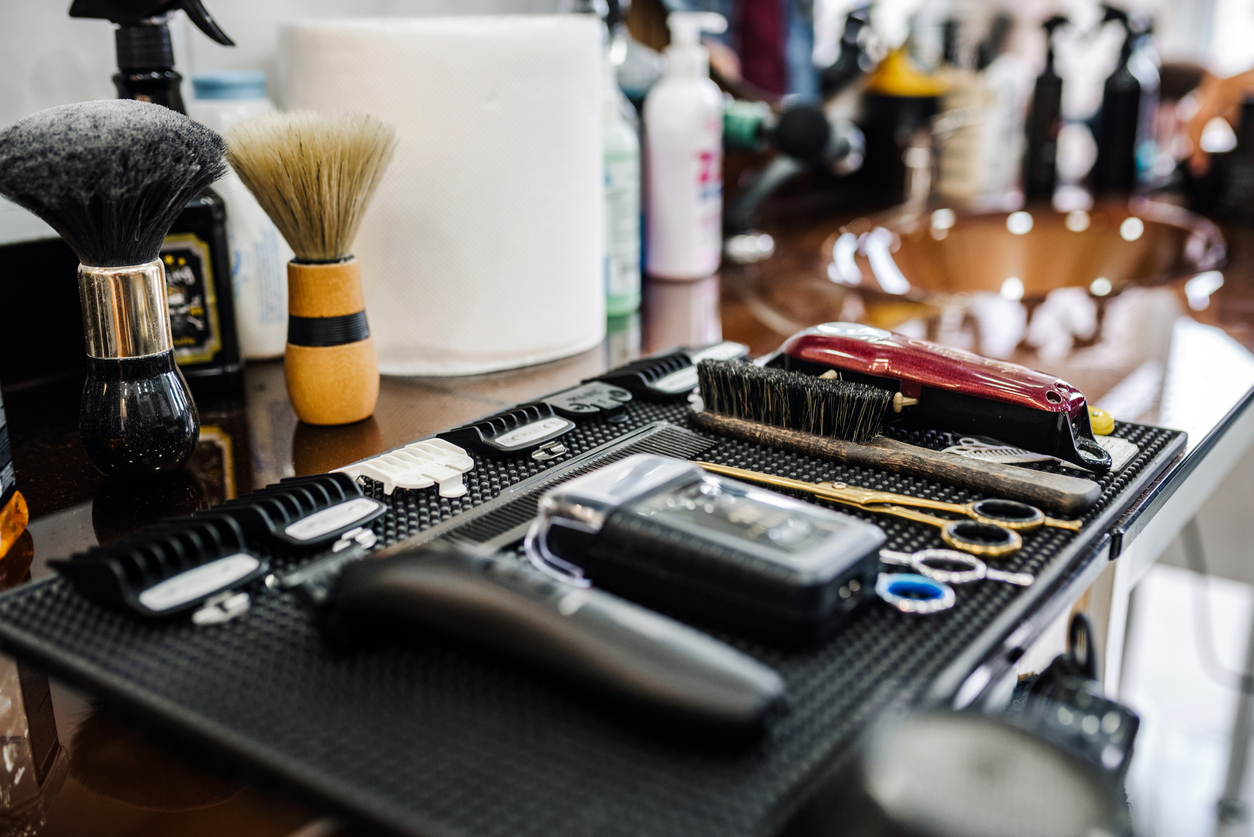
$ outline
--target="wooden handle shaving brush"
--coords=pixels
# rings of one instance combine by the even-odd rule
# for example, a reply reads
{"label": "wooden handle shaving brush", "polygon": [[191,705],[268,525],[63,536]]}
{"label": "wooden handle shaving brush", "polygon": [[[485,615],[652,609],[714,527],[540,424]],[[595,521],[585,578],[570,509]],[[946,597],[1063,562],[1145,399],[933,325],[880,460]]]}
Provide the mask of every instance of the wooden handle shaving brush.
{"label": "wooden handle shaving brush", "polygon": [[224,141],[218,134],[178,113],[148,102],[112,100],[72,104],[35,113],[0,132],[0,192],[42,218],[62,236],[81,262],[78,272],[89,369],[81,403],[80,427],[83,444],[91,461],[107,475],[136,477],[174,470],[191,456],[199,434],[198,415],[187,385],[175,362],[170,333],[164,269],[158,255],[165,235],[189,200],[226,172]]}
{"label": "wooden handle shaving brush", "polygon": [[329,426],[359,421],[373,414],[379,390],[378,356],[367,324],[359,263],[350,252],[362,217],[396,148],[395,128],[367,115],[300,113],[262,115],[235,126],[227,135],[228,160],[289,243],[296,257],[288,266],[289,322],[285,361],[286,388],[297,416],[306,423]]}

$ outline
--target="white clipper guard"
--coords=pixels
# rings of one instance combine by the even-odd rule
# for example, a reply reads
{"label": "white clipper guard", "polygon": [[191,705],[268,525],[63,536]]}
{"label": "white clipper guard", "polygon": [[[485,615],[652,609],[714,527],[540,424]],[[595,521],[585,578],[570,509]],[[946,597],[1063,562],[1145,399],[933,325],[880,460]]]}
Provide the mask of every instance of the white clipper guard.
{"label": "white clipper guard", "polygon": [[386,495],[391,495],[396,488],[411,489],[423,489],[438,483],[440,497],[453,498],[465,495],[467,490],[461,476],[474,467],[474,460],[460,447],[437,437],[413,443],[373,458],[337,469],[357,479],[367,477],[382,484]]}

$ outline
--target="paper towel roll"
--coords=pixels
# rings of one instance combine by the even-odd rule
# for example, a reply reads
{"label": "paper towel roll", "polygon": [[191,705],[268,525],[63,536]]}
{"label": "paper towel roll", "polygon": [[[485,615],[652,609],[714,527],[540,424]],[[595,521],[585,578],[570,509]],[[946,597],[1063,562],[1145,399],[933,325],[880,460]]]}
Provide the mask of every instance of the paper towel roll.
{"label": "paper towel roll", "polygon": [[518,367],[571,355],[595,346],[605,337],[603,182],[600,93],[600,25],[593,15],[338,20],[293,24],[286,33],[287,108],[368,112],[397,126],[400,140],[396,157],[364,219],[354,250],[361,261],[369,321],[383,374],[466,375]]}

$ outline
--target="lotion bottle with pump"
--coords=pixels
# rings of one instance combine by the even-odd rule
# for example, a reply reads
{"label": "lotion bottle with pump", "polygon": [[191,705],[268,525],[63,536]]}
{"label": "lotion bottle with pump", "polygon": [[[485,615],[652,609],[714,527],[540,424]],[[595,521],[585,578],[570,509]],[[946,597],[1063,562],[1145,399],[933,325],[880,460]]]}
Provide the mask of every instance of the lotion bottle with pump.
{"label": "lotion bottle with pump", "polygon": [[722,142],[723,120],[722,93],[709,76],[709,53],[700,43],[701,31],[720,33],[727,29],[726,19],[716,13],[676,12],[668,16],[672,44],[665,50],[669,68],[648,94],[644,108],[648,172],[647,271],[652,278],[681,281],[703,279],[719,268],[722,240]]}
{"label": "lotion bottle with pump", "polygon": [[1148,34],[1143,27],[1134,26],[1127,11],[1104,4],[1105,14],[1104,22],[1117,21],[1126,31],[1117,66],[1105,82],[1096,135],[1098,153],[1091,174],[1091,189],[1095,196],[1130,193],[1137,188],[1143,171],[1151,167],[1155,156],[1154,115],[1157,111],[1159,77],[1157,68],[1147,47]]}
{"label": "lotion bottle with pump", "polygon": [[1061,109],[1063,80],[1055,70],[1054,34],[1058,28],[1068,23],[1067,18],[1055,14],[1042,24],[1045,31],[1046,47],[1045,66],[1035,83],[1026,130],[1027,150],[1024,163],[1023,188],[1027,200],[1051,201],[1054,193],[1057,179],[1057,142],[1062,122]]}

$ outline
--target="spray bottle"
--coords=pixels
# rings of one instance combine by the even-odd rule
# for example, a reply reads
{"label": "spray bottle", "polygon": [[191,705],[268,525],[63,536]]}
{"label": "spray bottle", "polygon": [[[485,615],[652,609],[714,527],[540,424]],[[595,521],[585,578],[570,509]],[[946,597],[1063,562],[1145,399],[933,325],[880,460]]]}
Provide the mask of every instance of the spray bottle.
{"label": "spray bottle", "polygon": [[1057,170],[1056,165],[1057,141],[1061,127],[1062,80],[1055,70],[1054,34],[1059,27],[1068,23],[1067,17],[1055,15],[1042,22],[1046,37],[1046,56],[1044,69],[1036,80],[1026,129],[1027,147],[1024,166],[1023,187],[1027,200],[1051,201],[1056,186]]}
{"label": "spray bottle", "polygon": [[697,280],[713,274],[719,268],[722,240],[722,145],[723,115],[721,91],[709,77],[709,53],[700,43],[701,31],[720,33],[727,29],[726,19],[715,13],[674,12],[668,16],[672,44],[666,51],[668,70],[649,92],[644,105],[648,172],[647,271],[651,277],[667,280]]}
{"label": "spray bottle", "polygon": [[[242,379],[226,228],[226,209],[222,198],[211,189],[192,199],[171,228],[160,253],[165,267],[172,336],[176,359],[193,392],[200,393],[237,388]],[[186,114],[180,87],[182,77],[175,69],[168,17],[181,9],[204,34],[222,45],[234,45],[198,0],[73,0],[70,17],[108,20],[118,25],[115,34],[119,70],[113,77],[119,97],[152,102]]]}

